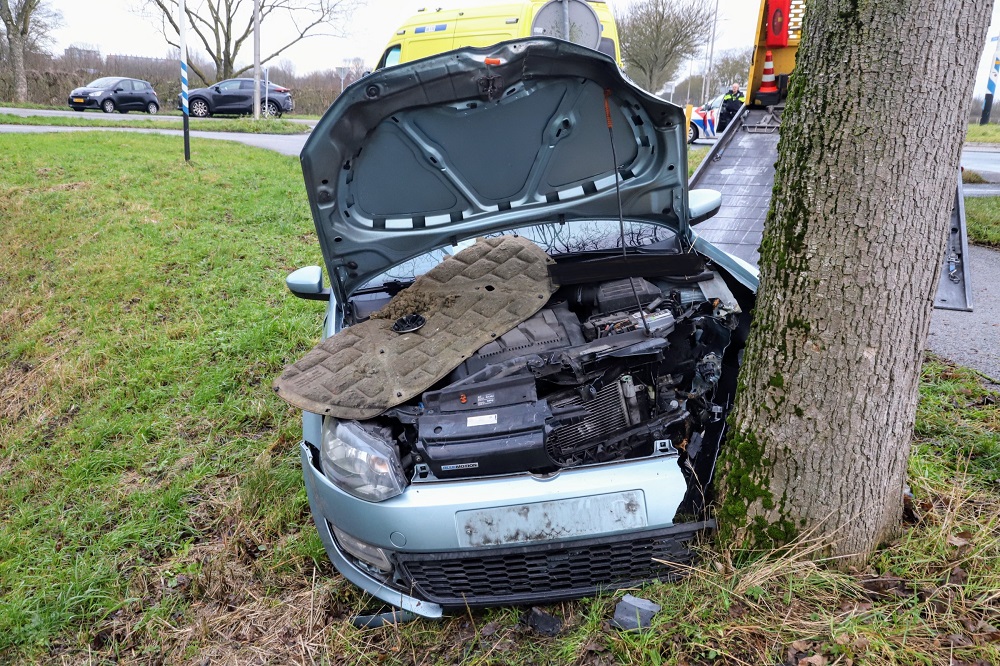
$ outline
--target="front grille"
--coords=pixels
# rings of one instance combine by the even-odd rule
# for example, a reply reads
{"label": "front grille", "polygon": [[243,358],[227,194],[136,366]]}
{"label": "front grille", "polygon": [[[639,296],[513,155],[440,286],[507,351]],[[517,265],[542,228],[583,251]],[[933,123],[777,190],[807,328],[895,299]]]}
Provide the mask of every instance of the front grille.
{"label": "front grille", "polygon": [[602,590],[621,588],[657,579],[672,579],[678,577],[678,569],[654,560],[676,563],[688,563],[693,557],[689,544],[701,530],[714,526],[714,521],[678,525],[662,530],[558,544],[531,545],[507,548],[434,554],[397,553],[398,563],[404,576],[409,579],[415,595],[447,607],[497,605],[514,605],[590,596]]}

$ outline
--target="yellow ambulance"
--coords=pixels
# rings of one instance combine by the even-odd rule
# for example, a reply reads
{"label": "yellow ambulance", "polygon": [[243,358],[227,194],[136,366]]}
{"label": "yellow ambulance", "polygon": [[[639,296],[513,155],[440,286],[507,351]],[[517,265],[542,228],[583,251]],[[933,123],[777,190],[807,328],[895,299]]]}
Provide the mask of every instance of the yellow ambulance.
{"label": "yellow ambulance", "polygon": [[615,58],[616,62],[621,63],[619,40],[613,13],[605,0],[527,0],[522,2],[456,9],[422,9],[400,26],[389,42],[376,68],[381,68],[410,61],[467,46],[488,46],[507,40],[535,36],[546,36],[565,39],[600,51]]}

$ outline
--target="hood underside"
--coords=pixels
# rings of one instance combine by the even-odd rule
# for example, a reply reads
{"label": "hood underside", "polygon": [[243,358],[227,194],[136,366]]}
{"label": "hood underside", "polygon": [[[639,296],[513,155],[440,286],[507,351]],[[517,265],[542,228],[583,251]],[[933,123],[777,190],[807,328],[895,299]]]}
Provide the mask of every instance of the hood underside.
{"label": "hood underside", "polygon": [[611,219],[619,217],[618,180],[622,216],[665,225],[688,238],[684,117],[682,109],[648,94],[625,80],[614,61],[603,54],[560,40],[533,38],[477,49],[463,49],[377,72],[349,87],[317,125],[302,151],[301,160],[314,220],[335,294],[341,301],[368,280],[396,264],[439,247],[484,234],[542,222]]}

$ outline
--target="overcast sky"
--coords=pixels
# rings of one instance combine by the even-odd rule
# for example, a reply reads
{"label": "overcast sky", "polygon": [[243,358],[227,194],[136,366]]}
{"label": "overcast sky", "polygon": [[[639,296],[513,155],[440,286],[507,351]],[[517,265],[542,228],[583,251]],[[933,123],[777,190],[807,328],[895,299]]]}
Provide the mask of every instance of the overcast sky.
{"label": "overcast sky", "polygon": [[[280,59],[293,63],[296,75],[343,65],[345,58],[361,57],[370,65],[375,64],[396,28],[419,8],[451,7],[494,4],[500,0],[368,0],[364,6],[347,17],[344,29],[350,34],[345,38],[318,36],[307,39],[284,53]],[[72,44],[97,46],[103,55],[117,54],[162,57],[168,53],[168,47],[159,29],[159,24],[138,15],[135,10],[142,0],[48,0],[48,4],[62,13],[64,25],[54,32],[56,54]],[[759,6],[757,0],[718,0],[719,14],[715,51],[752,45]],[[976,95],[983,95],[996,41],[984,49],[978,68]],[[265,23],[261,30],[262,55],[281,44],[285,35]],[[989,36],[1000,33],[1000,0],[995,0]],[[253,55],[252,41],[241,54],[248,64]],[[609,0],[613,7],[625,4],[630,0]],[[195,6],[201,0],[186,0]],[[705,0],[687,0],[693,4]]]}

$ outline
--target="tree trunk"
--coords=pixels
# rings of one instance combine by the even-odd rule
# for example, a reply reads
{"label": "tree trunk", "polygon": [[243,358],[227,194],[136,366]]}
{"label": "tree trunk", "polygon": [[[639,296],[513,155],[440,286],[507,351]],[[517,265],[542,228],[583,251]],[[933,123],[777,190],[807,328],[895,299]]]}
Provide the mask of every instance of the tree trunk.
{"label": "tree trunk", "polygon": [[16,2],[12,5],[8,0],[0,0],[0,18],[4,26],[13,67],[14,83],[14,101],[20,103],[28,102],[27,83],[25,65],[25,54],[31,23],[32,13],[38,9],[39,0],[25,0],[20,3]]}
{"label": "tree trunk", "polygon": [[827,554],[843,557],[843,564],[859,562],[899,529],[921,361],[950,218],[976,63],[983,44],[992,0],[896,0],[815,0],[809,4],[782,128],[773,197],[761,247],[761,285],[728,442],[721,460],[719,520],[722,539],[738,547],[769,548],[805,531],[828,540]]}
{"label": "tree trunk", "polygon": [[28,101],[28,97],[27,82],[25,64],[25,39],[17,32],[8,30],[7,35],[7,40],[13,67],[14,89],[14,101],[18,103],[24,103]]}

